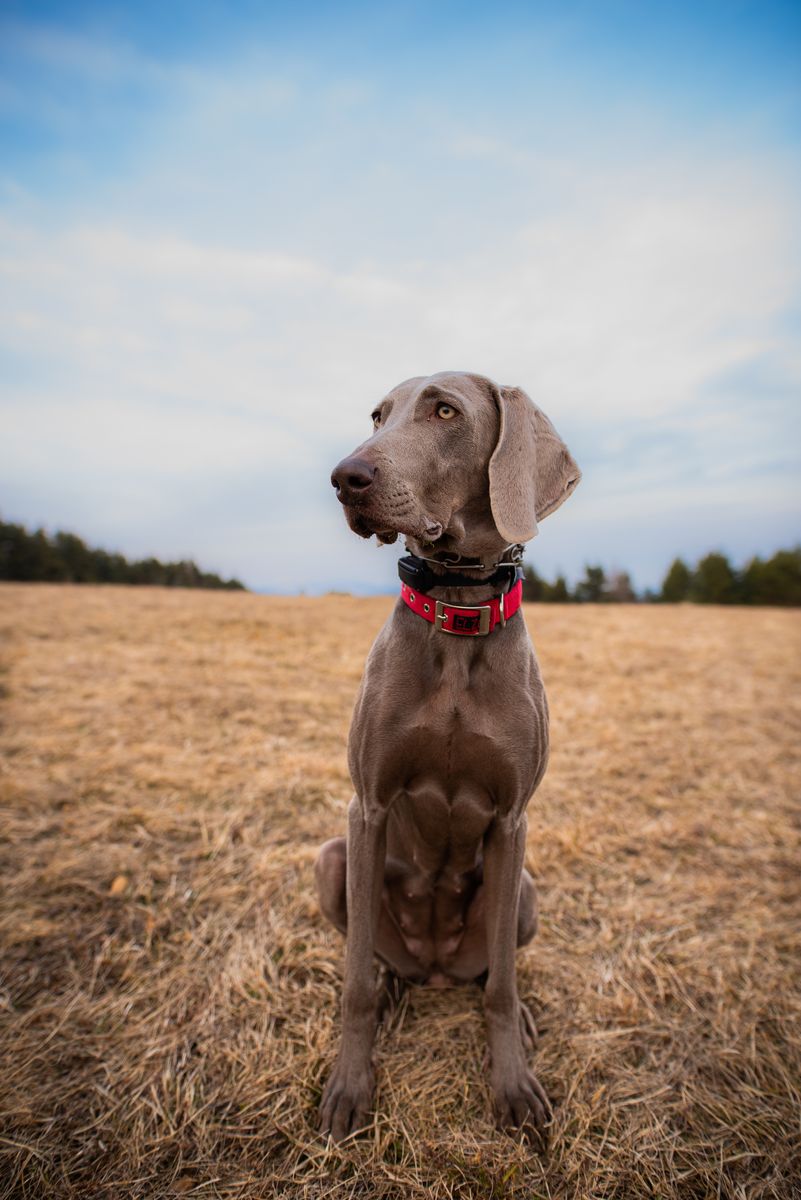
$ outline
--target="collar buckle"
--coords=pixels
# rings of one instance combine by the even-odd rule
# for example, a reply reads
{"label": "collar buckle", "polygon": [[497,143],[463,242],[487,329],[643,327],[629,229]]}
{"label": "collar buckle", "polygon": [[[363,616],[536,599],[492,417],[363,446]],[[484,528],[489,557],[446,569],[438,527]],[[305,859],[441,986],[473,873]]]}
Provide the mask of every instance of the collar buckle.
{"label": "collar buckle", "polygon": [[[459,635],[470,634],[483,636],[490,633],[491,605],[468,606],[447,604],[438,599],[435,603],[435,628],[442,632]],[[445,608],[450,608],[452,612],[450,618]]]}

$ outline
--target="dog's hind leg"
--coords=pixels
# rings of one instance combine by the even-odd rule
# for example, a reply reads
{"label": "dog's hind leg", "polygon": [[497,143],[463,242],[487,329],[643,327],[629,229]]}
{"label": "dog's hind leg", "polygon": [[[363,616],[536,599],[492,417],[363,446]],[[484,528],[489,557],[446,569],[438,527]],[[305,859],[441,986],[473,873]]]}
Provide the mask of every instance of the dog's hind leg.
{"label": "dog's hind leg", "polygon": [[398,1011],[409,986],[408,981],[397,973],[390,967],[385,967],[381,970],[379,979],[377,1007],[379,1023],[388,1026],[392,1023],[394,1016]]}
{"label": "dog's hind leg", "polygon": [[[340,837],[329,840],[321,847],[315,863],[315,878],[319,905],[324,916],[343,934],[347,934],[347,859],[346,838]],[[399,979],[419,983],[425,980],[427,972],[425,966],[410,952],[387,903],[384,891],[376,931],[374,953],[392,974]],[[388,861],[385,870],[385,879],[392,879],[403,872],[401,867]]]}
{"label": "dog's hind leg", "polygon": [[314,865],[315,881],[319,904],[322,914],[341,932],[346,934],[347,924],[346,881],[346,838],[337,836],[323,844],[319,851]]}

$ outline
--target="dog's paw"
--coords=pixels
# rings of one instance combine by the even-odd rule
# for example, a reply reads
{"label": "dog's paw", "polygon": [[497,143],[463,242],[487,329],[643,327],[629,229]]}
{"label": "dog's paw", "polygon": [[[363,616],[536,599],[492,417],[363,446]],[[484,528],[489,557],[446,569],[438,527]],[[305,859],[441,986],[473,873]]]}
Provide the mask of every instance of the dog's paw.
{"label": "dog's paw", "polygon": [[324,1089],[320,1105],[319,1129],[322,1134],[329,1135],[338,1142],[363,1129],[369,1124],[374,1085],[373,1068],[344,1063],[340,1057],[336,1063]]}
{"label": "dog's paw", "polygon": [[499,1082],[493,1081],[494,1109],[498,1128],[510,1133],[522,1131],[527,1140],[544,1149],[547,1144],[548,1128],[552,1115],[551,1106],[545,1091],[535,1075],[524,1063]]}

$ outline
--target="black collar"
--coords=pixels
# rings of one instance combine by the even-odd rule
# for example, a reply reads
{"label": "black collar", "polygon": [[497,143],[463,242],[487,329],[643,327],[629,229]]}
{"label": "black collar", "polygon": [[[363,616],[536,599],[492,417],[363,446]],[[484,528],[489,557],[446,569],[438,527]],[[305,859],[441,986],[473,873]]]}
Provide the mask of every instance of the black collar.
{"label": "black collar", "polygon": [[[410,587],[421,593],[428,593],[432,587],[485,587],[502,588],[504,593],[508,592],[523,575],[522,566],[517,562],[505,562],[500,564],[490,576],[482,578],[472,578],[456,572],[447,571],[443,573],[436,573],[429,564],[431,560],[426,560],[410,553],[398,560],[398,572],[400,579]],[[469,560],[464,560],[464,565],[469,568],[470,564]]]}

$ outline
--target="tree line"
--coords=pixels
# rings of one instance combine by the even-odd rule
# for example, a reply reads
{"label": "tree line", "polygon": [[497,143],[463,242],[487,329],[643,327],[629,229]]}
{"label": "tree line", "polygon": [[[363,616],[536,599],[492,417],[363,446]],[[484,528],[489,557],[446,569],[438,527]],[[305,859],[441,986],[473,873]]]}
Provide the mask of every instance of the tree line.
{"label": "tree line", "polygon": [[[780,550],[767,560],[755,556],[741,569],[733,567],[724,553],[710,552],[691,567],[677,557],[670,566],[658,591],[636,592],[628,572],[620,570],[607,574],[601,565],[586,565],[583,576],[572,588],[561,573],[551,582],[540,576],[530,564],[524,567],[523,600],[555,603],[668,602],[801,606],[801,545],[788,550]],[[123,555],[88,546],[79,536],[61,530],[49,536],[42,528],[30,533],[24,526],[0,521],[0,580],[89,583],[113,583],[245,590],[239,579],[224,579],[214,573],[204,572],[191,560],[164,563],[153,557],[129,562]]]}
{"label": "tree line", "polygon": [[6,523],[0,520],[0,580],[87,583],[105,583],[210,588],[244,590],[244,585],[236,579],[225,580],[216,574],[203,571],[191,560],[164,563],[153,557],[130,562],[121,554],[90,547],[77,535],[62,530],[48,536],[41,528],[31,533],[22,525]]}
{"label": "tree line", "polygon": [[669,568],[658,592],[648,590],[641,594],[637,593],[627,572],[619,571],[607,575],[600,565],[586,566],[584,575],[571,590],[563,574],[551,582],[544,579],[528,564],[524,569],[523,600],[546,602],[678,602],[689,601],[699,603],[792,606],[801,606],[801,546],[777,552],[767,560],[755,556],[741,569],[734,568],[725,554],[710,552],[691,567],[677,557]]}

